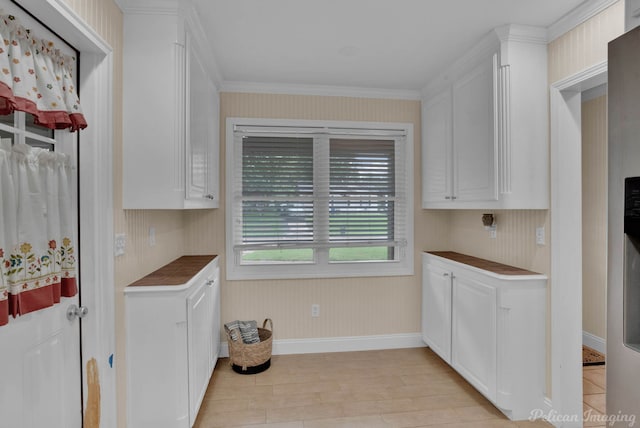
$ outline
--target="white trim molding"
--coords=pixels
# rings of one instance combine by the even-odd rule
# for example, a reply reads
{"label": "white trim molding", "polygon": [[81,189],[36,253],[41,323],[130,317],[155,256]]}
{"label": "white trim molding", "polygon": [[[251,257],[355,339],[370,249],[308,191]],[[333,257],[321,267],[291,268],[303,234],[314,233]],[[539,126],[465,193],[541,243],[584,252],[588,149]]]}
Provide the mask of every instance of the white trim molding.
{"label": "white trim molding", "polygon": [[[550,112],[551,210],[551,317],[554,321],[551,328],[551,391],[553,398],[553,413],[561,415],[582,415],[582,367],[581,363],[582,327],[582,214],[581,116],[582,92],[607,82],[607,63],[603,62],[588,68],[579,73],[552,84],[550,88]],[[565,422],[562,427],[582,427],[582,420]]]}
{"label": "white trim molding", "polygon": [[566,14],[548,27],[547,32],[547,39],[549,43],[581,24],[585,22],[619,1],[624,1],[622,0],[588,0],[578,6]]}
{"label": "white trim molding", "polygon": [[[273,340],[272,355],[284,355],[297,354],[320,353],[348,352],[378,350],[412,348],[426,347],[423,341],[420,333],[406,333],[400,334],[360,336],[294,339]],[[229,356],[228,344],[223,338],[220,350],[220,358],[225,358]]]}
{"label": "white trim molding", "polygon": [[421,90],[399,89],[388,89],[323,85],[288,84],[259,82],[223,81],[220,87],[221,92],[255,93],[264,94],[300,95],[321,96],[332,96],[362,98],[381,99],[421,100]]}
{"label": "white trim molding", "polygon": [[582,333],[582,344],[597,351],[606,356],[606,340],[602,338],[592,334],[584,330]]}

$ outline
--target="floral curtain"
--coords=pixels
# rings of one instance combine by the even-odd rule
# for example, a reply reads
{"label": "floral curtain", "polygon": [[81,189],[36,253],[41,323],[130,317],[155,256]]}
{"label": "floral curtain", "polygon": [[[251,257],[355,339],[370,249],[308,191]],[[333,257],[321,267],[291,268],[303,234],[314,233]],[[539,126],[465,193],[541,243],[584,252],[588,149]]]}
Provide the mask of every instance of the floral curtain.
{"label": "floral curtain", "polygon": [[9,313],[14,317],[45,308],[60,302],[61,297],[71,297],[77,293],[75,269],[74,219],[71,195],[71,165],[69,156],[22,144],[11,147],[9,140],[3,140],[0,146],[0,225],[0,325],[8,323]]}
{"label": "floral curtain", "polygon": [[86,128],[87,124],[82,113],[72,74],[72,69],[75,59],[64,55],[54,46],[53,42],[39,39],[32,35],[12,15],[0,15],[0,83],[0,114],[5,115],[17,110],[33,114],[36,123],[51,129],[69,129],[73,131]]}

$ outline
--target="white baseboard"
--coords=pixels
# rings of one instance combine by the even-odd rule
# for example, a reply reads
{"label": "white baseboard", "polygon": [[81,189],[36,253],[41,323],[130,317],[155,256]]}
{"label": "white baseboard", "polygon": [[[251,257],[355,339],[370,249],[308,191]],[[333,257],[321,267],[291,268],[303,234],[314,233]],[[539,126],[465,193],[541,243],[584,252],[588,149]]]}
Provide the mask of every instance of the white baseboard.
{"label": "white baseboard", "polygon": [[583,331],[582,336],[582,341],[583,345],[591,348],[605,355],[606,355],[606,340],[585,331]]}
{"label": "white baseboard", "polygon": [[[420,333],[410,333],[406,334],[375,335],[367,336],[339,337],[298,339],[273,340],[272,355],[278,355],[316,353],[342,352],[409,348],[426,347],[423,341]],[[229,357],[227,341],[221,343],[220,358]]]}

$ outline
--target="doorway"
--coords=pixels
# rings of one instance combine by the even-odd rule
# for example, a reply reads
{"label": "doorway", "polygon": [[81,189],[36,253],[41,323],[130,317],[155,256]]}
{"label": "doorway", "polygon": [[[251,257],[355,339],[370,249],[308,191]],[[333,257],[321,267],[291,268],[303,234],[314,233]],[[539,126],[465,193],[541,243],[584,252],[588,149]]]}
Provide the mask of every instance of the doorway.
{"label": "doorway", "polygon": [[[82,347],[82,357],[81,364],[85,380],[81,386],[84,404],[88,402],[89,388],[86,381],[88,366],[91,370],[92,379],[99,379],[100,398],[97,403],[96,418],[87,421],[85,412],[85,428],[101,426],[107,427],[116,426],[115,369],[112,364],[115,347],[113,230],[113,145],[114,124],[113,115],[113,85],[114,54],[111,46],[84,21],[65,0],[19,0],[22,6],[80,52],[79,75],[82,105],[89,127],[81,132],[81,143],[78,162],[81,166],[78,172],[82,185],[79,190],[80,195],[79,224],[82,231],[79,241],[83,266],[82,271],[82,304],[88,307],[90,313],[83,320],[81,333]],[[83,7],[99,5],[99,1],[86,1]]]}
{"label": "doorway", "polygon": [[605,61],[553,84],[550,89],[551,119],[551,143],[550,148],[551,170],[551,318],[552,322],[551,335],[552,352],[551,359],[552,393],[552,408],[562,415],[577,416],[578,421],[568,422],[565,426],[582,427],[583,399],[581,354],[582,344],[582,267],[583,263],[582,214],[582,131],[581,121],[582,92],[607,83],[607,63]]}
{"label": "doorway", "polygon": [[581,110],[582,148],[582,297],[583,387],[583,409],[587,418],[600,417],[606,413],[605,402],[605,375],[606,333],[608,226],[608,180],[607,85],[605,84],[582,92]]}

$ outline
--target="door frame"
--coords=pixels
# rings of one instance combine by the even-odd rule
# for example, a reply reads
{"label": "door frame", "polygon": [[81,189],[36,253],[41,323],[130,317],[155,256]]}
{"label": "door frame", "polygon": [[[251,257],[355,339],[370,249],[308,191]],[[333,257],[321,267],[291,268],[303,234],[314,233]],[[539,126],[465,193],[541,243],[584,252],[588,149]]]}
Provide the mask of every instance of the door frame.
{"label": "door frame", "polygon": [[551,174],[551,324],[551,379],[552,407],[560,415],[569,417],[578,416],[579,421],[564,422],[563,427],[582,427],[582,366],[577,362],[581,361],[582,328],[582,165],[581,96],[582,92],[607,82],[607,61],[606,60],[550,85],[550,152]]}
{"label": "door frame", "polygon": [[89,315],[82,320],[81,331],[82,366],[83,380],[82,390],[85,405],[87,401],[87,362],[96,359],[100,385],[100,426],[112,427],[117,425],[116,402],[116,371],[113,366],[115,346],[113,219],[113,50],[109,44],[63,0],[18,0],[22,6],[77,49],[80,53],[79,79],[83,111],[89,125],[80,135],[79,166],[80,237],[81,277],[81,304],[89,308]]}

